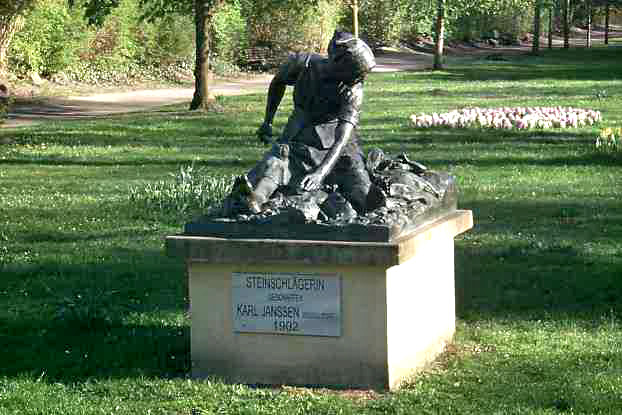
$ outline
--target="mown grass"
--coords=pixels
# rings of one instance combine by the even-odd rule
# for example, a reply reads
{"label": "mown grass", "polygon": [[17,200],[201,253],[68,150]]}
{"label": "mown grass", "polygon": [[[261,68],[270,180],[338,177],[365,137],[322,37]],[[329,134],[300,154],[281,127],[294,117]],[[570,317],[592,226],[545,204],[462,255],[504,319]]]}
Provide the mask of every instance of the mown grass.
{"label": "mown grass", "polygon": [[[262,118],[264,95],[224,98],[225,114],[186,114],[180,108],[95,121],[68,122],[0,132],[0,414],[127,414],[254,413],[485,414],[622,414],[622,158],[598,154],[592,149],[598,126],[575,130],[507,131],[430,129],[414,131],[407,122],[413,112],[439,112],[465,106],[565,105],[601,110],[606,127],[622,125],[622,62],[618,48],[545,52],[541,57],[519,56],[500,62],[481,59],[450,66],[445,71],[373,75],[367,85],[361,129],[366,149],[377,146],[390,153],[405,152],[432,168],[451,171],[460,181],[460,207],[474,210],[476,227],[456,241],[456,273],[458,321],[457,339],[440,361],[398,393],[365,395],[308,389],[265,389],[189,379],[189,327],[186,277],[183,263],[164,256],[163,237],[181,231],[182,221],[177,215],[155,214],[129,201],[131,193],[179,172],[179,166],[192,164],[219,178],[249,169],[265,150],[252,135]],[[281,130],[291,105],[287,97],[274,129]]]}

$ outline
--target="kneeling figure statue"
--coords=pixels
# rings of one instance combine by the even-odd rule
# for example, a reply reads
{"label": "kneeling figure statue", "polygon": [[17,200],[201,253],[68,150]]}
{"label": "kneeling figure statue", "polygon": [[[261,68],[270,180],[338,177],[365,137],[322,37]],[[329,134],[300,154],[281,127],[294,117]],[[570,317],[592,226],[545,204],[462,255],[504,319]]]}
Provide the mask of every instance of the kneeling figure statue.
{"label": "kneeling figure statue", "polygon": [[359,119],[363,95],[363,80],[375,65],[374,55],[366,43],[348,33],[336,32],[328,46],[328,58],[316,54],[298,53],[290,56],[287,62],[282,65],[270,84],[264,122],[257,132],[263,142],[269,142],[272,132],[272,123],[287,86],[294,86],[294,109],[281,136],[259,164],[245,176],[249,187],[247,197],[241,199],[253,213],[258,213],[278,188],[289,194],[319,191],[324,184],[336,186],[358,213],[366,211],[367,199],[371,184],[355,132]]}
{"label": "kneeling figure statue", "polygon": [[[261,141],[272,146],[259,163],[245,175],[238,178],[223,207],[224,216],[263,221],[276,213],[292,208],[302,212],[304,222],[331,223],[390,224],[410,222],[413,216],[434,205],[455,206],[454,178],[448,174],[431,172],[420,164],[409,160],[405,155],[390,160],[379,150],[374,150],[365,158],[360,146],[357,131],[363,99],[363,82],[376,64],[375,58],[367,43],[346,32],[335,32],[328,46],[328,57],[307,53],[292,54],[275,75],[269,87],[264,120],[257,133]],[[287,86],[293,86],[294,108],[280,137],[272,144],[272,123]],[[452,190],[450,200],[444,200],[448,189]]]}

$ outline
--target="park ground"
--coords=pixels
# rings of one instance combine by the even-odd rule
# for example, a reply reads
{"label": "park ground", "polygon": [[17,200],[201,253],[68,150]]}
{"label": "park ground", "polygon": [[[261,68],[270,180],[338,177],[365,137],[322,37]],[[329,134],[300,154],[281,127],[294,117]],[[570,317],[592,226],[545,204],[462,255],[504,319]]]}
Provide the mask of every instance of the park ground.
{"label": "park ground", "polygon": [[[396,393],[278,386],[266,388],[190,378],[188,285],[183,262],[164,256],[163,240],[199,212],[198,205],[218,200],[226,191],[232,176],[250,169],[266,149],[253,137],[265,107],[265,89],[243,95],[219,97],[223,112],[187,112],[187,98],[176,104],[134,112],[107,113],[76,119],[52,116],[43,122],[0,130],[0,414],[461,414],[622,414],[622,181],[620,152],[596,150],[594,143],[602,127],[622,127],[622,40],[618,35],[609,47],[545,51],[538,57],[520,53],[450,57],[444,71],[374,72],[366,83],[364,112],[360,127],[365,151],[378,146],[391,155],[402,151],[431,168],[455,174],[460,191],[459,207],[474,211],[475,228],[456,239],[457,334],[441,358]],[[599,125],[568,129],[494,130],[483,128],[412,128],[409,115],[471,107],[568,106],[600,110],[604,119]],[[286,97],[275,121],[275,131],[284,128],[292,97]]]}

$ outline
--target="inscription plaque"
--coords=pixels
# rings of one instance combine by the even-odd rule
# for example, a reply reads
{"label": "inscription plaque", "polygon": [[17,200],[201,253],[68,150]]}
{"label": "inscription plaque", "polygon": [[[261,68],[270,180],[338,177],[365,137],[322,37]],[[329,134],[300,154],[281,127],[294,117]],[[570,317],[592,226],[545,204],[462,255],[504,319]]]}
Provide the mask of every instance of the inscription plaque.
{"label": "inscription plaque", "polygon": [[232,277],[232,315],[234,332],[274,333],[279,334],[324,336],[339,337],[341,333],[341,278],[335,275],[300,273],[261,273],[233,272]]}

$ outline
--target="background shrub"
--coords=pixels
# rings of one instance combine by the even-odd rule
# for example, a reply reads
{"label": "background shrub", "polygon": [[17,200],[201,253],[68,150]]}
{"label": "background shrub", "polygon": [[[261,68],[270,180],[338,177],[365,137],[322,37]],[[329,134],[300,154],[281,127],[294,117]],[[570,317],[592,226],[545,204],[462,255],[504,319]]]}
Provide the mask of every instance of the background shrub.
{"label": "background shrub", "polygon": [[81,59],[103,70],[122,71],[126,70],[131,64],[144,56],[144,47],[138,43],[137,35],[140,13],[135,0],[121,0],[118,7],[112,10],[111,14],[103,21],[102,25],[92,27],[93,33],[88,42],[87,46],[81,53]]}
{"label": "background shrub", "polygon": [[194,22],[192,16],[172,15],[168,15],[152,22],[145,22],[139,25],[135,30],[138,56],[136,56],[136,61],[152,66],[167,66],[183,62],[187,63],[192,60],[195,52],[194,27]]}
{"label": "background shrub", "polygon": [[10,71],[20,76],[35,73],[48,77],[63,71],[73,80],[95,84],[106,83],[126,83],[138,78],[176,80],[176,73],[181,70],[188,71],[194,61],[194,25],[192,16],[174,14],[149,22],[141,20],[141,11],[136,0],[121,0],[118,7],[111,9],[111,13],[100,21],[100,26],[88,24],[79,8],[69,8],[65,0],[43,0],[26,15],[26,24],[15,36],[9,52]]}
{"label": "background shrub", "polygon": [[5,98],[4,97],[0,98],[0,125],[2,125],[6,120],[8,111],[9,103],[10,103],[9,98]]}
{"label": "background shrub", "polygon": [[20,75],[35,73],[47,76],[63,71],[78,61],[80,49],[89,35],[89,31],[79,12],[69,10],[63,0],[46,0],[41,2],[39,6],[31,9],[26,16],[26,24],[14,37],[9,50],[9,63],[11,71]]}
{"label": "background shrub", "polygon": [[[506,37],[515,41],[519,39],[532,30],[533,20],[533,11],[531,8],[518,11],[510,7],[500,7],[494,11],[485,12],[471,11],[468,13],[460,13],[458,10],[452,17],[453,22],[449,26],[448,32],[448,37],[458,40],[471,41],[478,40],[484,38],[498,38],[502,33]],[[544,26],[545,22],[543,18],[541,21]]]}
{"label": "background shrub", "polygon": [[[406,7],[407,2],[403,1],[389,0],[361,0],[359,3],[359,20],[361,37],[367,40],[372,47],[397,44],[404,30]],[[352,11],[348,7],[348,14],[345,20],[342,20],[342,25],[350,29],[352,20]]]}
{"label": "background shrub", "polygon": [[240,1],[236,1],[225,5],[216,12],[213,18],[211,45],[211,51],[212,55],[217,61],[232,64],[240,63],[240,59],[248,45],[248,32],[245,18],[243,16]]}
{"label": "background shrub", "polygon": [[342,10],[341,3],[324,0],[319,0],[316,6],[289,0],[283,1],[280,7],[250,0],[241,0],[242,12],[248,26],[249,45],[254,46],[265,46],[279,52],[306,50],[320,52],[324,52],[341,16]]}
{"label": "background shrub", "polygon": [[433,26],[435,21],[435,15],[436,11],[434,7],[436,5],[432,2],[424,2],[423,4],[419,4],[416,2],[406,1],[403,7],[403,11],[401,14],[401,30],[400,39],[410,43],[421,36],[431,36],[434,32]]}

